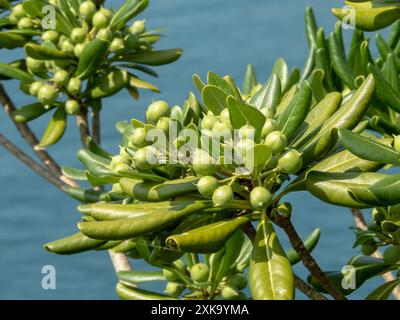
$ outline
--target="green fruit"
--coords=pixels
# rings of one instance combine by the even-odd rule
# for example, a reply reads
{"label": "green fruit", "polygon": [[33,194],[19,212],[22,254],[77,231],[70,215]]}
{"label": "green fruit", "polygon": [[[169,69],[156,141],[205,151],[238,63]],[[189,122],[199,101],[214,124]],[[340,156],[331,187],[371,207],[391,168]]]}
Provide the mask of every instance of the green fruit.
{"label": "green fruit", "polygon": [[52,86],[47,84],[45,84],[40,87],[40,88],[37,95],[39,102],[43,104],[44,105],[50,105],[56,100],[58,96],[58,92],[55,87]]}
{"label": "green fruit", "polygon": [[68,83],[67,88],[68,93],[73,96],[74,96],[78,95],[81,91],[82,87],[82,83],[80,79],[76,78],[71,78]]}
{"label": "green fruit", "polygon": [[175,106],[171,108],[170,116],[171,120],[178,121],[178,122],[182,122],[183,120],[183,115],[182,110],[179,106]]}
{"label": "green fruit", "polygon": [[85,41],[87,36],[87,32],[85,29],[81,28],[74,28],[71,33],[71,40],[76,43],[81,43]]}
{"label": "green fruit", "polygon": [[132,169],[128,164],[122,163],[117,164],[113,169],[112,167],[112,170],[113,172],[117,174],[121,171],[131,171]]}
{"label": "green fruit", "polygon": [[216,206],[223,206],[229,203],[234,200],[234,194],[231,187],[227,185],[219,187],[218,187],[213,194],[212,201],[213,199],[213,204]]}
{"label": "green fruit", "polygon": [[119,38],[114,38],[111,43],[110,47],[110,51],[112,52],[116,52],[124,49],[125,47],[123,39]]}
{"label": "green fruit", "polygon": [[204,282],[208,280],[209,274],[210,269],[209,269],[208,265],[207,265],[203,263],[198,263],[194,265],[193,265],[190,271],[190,275],[193,281],[194,280],[196,282]]}
{"label": "green fruit", "polygon": [[133,157],[135,165],[137,169],[150,169],[152,168],[158,163],[158,159],[156,154],[156,150],[152,147],[143,147],[145,148],[138,149]]}
{"label": "green fruit", "polygon": [[97,11],[96,6],[93,2],[89,1],[85,1],[80,5],[79,9],[80,17],[86,20],[91,20],[93,16],[96,12]]}
{"label": "green fruit", "polygon": [[146,121],[150,124],[156,125],[158,121],[161,117],[167,117],[170,115],[170,111],[169,106],[166,101],[156,101],[149,105],[149,106],[146,112]]}
{"label": "green fruit", "polygon": [[48,30],[43,33],[41,37],[43,41],[47,41],[51,42],[55,44],[58,42],[59,38],[59,33],[57,31],[53,30]]}
{"label": "green fruit", "polygon": [[75,100],[68,100],[65,104],[65,110],[68,114],[73,115],[79,114],[78,113],[80,109],[79,103]]}
{"label": "green fruit", "polygon": [[67,71],[63,70],[58,70],[54,75],[53,80],[57,85],[62,86],[66,85],[68,83],[69,79],[69,75]]}
{"label": "green fruit", "polygon": [[394,147],[397,152],[400,152],[400,135],[396,136],[394,138]]}
{"label": "green fruit", "polygon": [[173,263],[173,265],[181,271],[184,272],[186,272],[186,267],[185,263],[181,260],[177,259],[179,260],[175,260]]}
{"label": "green fruit", "polygon": [[129,34],[129,35],[125,37],[125,46],[130,49],[136,49],[139,43],[139,39],[137,35],[135,34]]}
{"label": "green fruit", "polygon": [[162,117],[158,120],[156,128],[157,126],[157,128],[162,130],[167,136],[169,132],[170,121],[170,118],[166,117]]}
{"label": "green fruit", "polygon": [[99,29],[105,28],[109,25],[112,15],[111,11],[110,11],[106,9],[101,9],[100,11],[95,13],[93,17],[92,22],[93,26]]}
{"label": "green fruit", "polygon": [[376,224],[374,223],[370,223],[369,225],[368,223],[367,229],[371,231],[376,231],[374,232],[380,231],[380,227]]}
{"label": "green fruit", "polygon": [[225,121],[230,123],[230,113],[228,108],[225,108],[220,114],[220,119],[221,121]]}
{"label": "green fruit", "polygon": [[132,33],[137,34],[141,34],[145,32],[145,20],[136,20],[129,29],[129,32]]}
{"label": "green fruit", "polygon": [[268,119],[272,119],[274,117],[274,113],[268,108],[263,108],[259,110],[261,111],[260,112]]}
{"label": "green fruit", "polygon": [[246,139],[250,139],[254,140],[255,131],[254,127],[253,127],[249,125],[244,125],[246,126],[241,127],[238,132],[239,136],[239,138],[243,140]]}
{"label": "green fruit", "polygon": [[65,40],[61,42],[61,46],[60,46],[62,51],[64,51],[70,54],[74,54],[74,51],[75,47],[73,43],[69,40]]}
{"label": "green fruit", "polygon": [[213,160],[211,156],[205,151],[201,149],[198,149],[194,152],[192,161],[193,169],[196,173],[198,175],[204,176],[213,175],[217,170],[217,166],[213,162]]}
{"label": "green fruit", "polygon": [[265,209],[271,204],[272,200],[272,195],[269,190],[263,187],[256,187],[251,191],[250,196],[250,202],[252,206],[256,209]]}
{"label": "green fruit", "polygon": [[374,244],[363,244],[361,247],[361,251],[364,255],[369,256],[373,254],[377,249],[377,246]]}
{"label": "green fruit", "polygon": [[82,43],[79,44],[75,45],[74,50],[74,55],[78,58],[82,55],[84,48],[85,50],[86,44]]}
{"label": "green fruit", "polygon": [[232,126],[231,126],[230,122],[224,121],[216,121],[212,130],[213,136],[216,138],[221,137],[225,137],[229,138],[231,135]]}
{"label": "green fruit", "polygon": [[33,28],[33,21],[32,19],[27,17],[24,17],[19,20],[17,25],[18,29],[29,29]]}
{"label": "green fruit", "polygon": [[224,287],[221,292],[221,296],[226,300],[230,300],[238,298],[240,293],[238,289],[236,287],[229,285],[228,285]]}
{"label": "green fruit", "polygon": [[242,139],[244,140],[240,140],[236,145],[236,147],[240,152],[243,157],[245,157],[247,153],[247,151],[253,147],[254,147],[255,143],[254,140],[250,139]]}
{"label": "green fruit", "polygon": [[294,174],[298,172],[302,167],[303,163],[301,154],[297,150],[291,149],[282,156],[278,161],[278,165],[281,171],[282,171],[288,174]]}
{"label": "green fruit", "polygon": [[26,60],[27,66],[30,71],[34,73],[42,72],[45,67],[45,65],[43,61],[41,60],[37,60],[30,57],[27,57]]}
{"label": "green fruit", "polygon": [[162,272],[165,278],[169,281],[174,281],[178,280],[178,278],[175,273],[167,269],[163,269]]}
{"label": "green fruit", "polygon": [[214,193],[216,189],[220,186],[218,180],[215,178],[211,176],[204,176],[199,180],[197,184],[197,188],[200,194],[206,197],[211,197]]}
{"label": "green fruit", "polygon": [[243,290],[247,285],[247,279],[245,275],[237,273],[233,275],[228,278],[228,284],[237,288],[240,290]]}
{"label": "green fruit", "polygon": [[264,139],[269,133],[270,133],[277,130],[277,124],[275,120],[271,119],[266,119],[266,121],[262,129],[262,133],[261,134]]}
{"label": "green fruit", "polygon": [[286,148],[287,144],[287,139],[286,135],[279,131],[271,131],[266,137],[264,143],[266,145],[270,148],[273,154],[279,154]]}
{"label": "green fruit", "polygon": [[184,288],[182,284],[175,282],[168,282],[166,286],[165,291],[168,295],[173,297],[177,297],[183,292]]}
{"label": "green fruit", "polygon": [[142,148],[148,145],[149,143],[146,139],[147,132],[145,128],[136,128],[130,137],[130,141],[132,145],[138,148]]}
{"label": "green fruit", "polygon": [[12,14],[15,18],[19,20],[24,17],[26,17],[26,13],[24,9],[22,4],[18,4],[12,8]]}
{"label": "green fruit", "polygon": [[209,113],[210,114],[205,115],[202,121],[201,125],[202,129],[208,130],[212,130],[214,127],[214,126],[218,119],[213,114]]}
{"label": "green fruit", "polygon": [[30,86],[29,89],[29,93],[33,96],[37,96],[40,89],[42,85],[43,84],[39,81],[35,81],[37,82],[33,82]]}
{"label": "green fruit", "polygon": [[103,28],[99,30],[96,35],[96,38],[106,41],[111,41],[113,38],[113,34],[111,30],[107,28]]}
{"label": "green fruit", "polygon": [[388,246],[390,247],[386,248],[383,254],[383,257],[386,263],[390,264],[394,264],[398,262],[400,259],[400,246]]}

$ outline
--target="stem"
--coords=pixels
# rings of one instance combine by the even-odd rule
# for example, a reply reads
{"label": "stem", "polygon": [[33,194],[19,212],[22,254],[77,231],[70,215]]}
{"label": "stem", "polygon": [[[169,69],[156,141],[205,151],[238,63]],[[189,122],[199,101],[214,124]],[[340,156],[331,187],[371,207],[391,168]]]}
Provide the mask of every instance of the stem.
{"label": "stem", "polygon": [[51,172],[45,167],[39,164],[25,153],[25,152],[20,149],[4,136],[0,133],[0,144],[13,155],[22,162],[26,165],[33,171],[52,184],[62,191],[66,193],[66,186],[67,186],[64,182],[59,179],[55,178]]}
{"label": "stem", "polygon": [[[357,227],[363,230],[367,230],[367,226],[363,215],[360,209],[352,208],[354,209],[350,209]],[[386,283],[394,280],[396,279],[391,272],[389,272],[382,275],[382,276]],[[398,285],[393,291],[392,293],[394,297],[398,300],[400,300],[400,288]],[[372,255],[373,257],[378,258],[382,258],[382,254],[377,249]]]}
{"label": "stem", "polygon": [[87,108],[83,106],[84,107],[81,106],[80,110],[77,116],[77,124],[79,129],[80,135],[80,139],[83,146],[86,147],[87,145],[87,139],[90,135],[89,129],[88,118],[88,112]]}
{"label": "stem", "polygon": [[307,250],[289,218],[287,218],[277,215],[272,216],[274,217],[270,217],[274,222],[284,230],[287,235],[292,246],[302,259],[303,264],[309,271],[319,282],[324,289],[336,300],[347,300],[343,294],[337,287],[333,285],[331,281],[327,278],[322,270],[315,260]]}
{"label": "stem", "polygon": [[95,143],[99,145],[101,144],[101,140],[100,129],[101,125],[100,118],[100,112],[98,111],[92,111],[91,115],[92,125],[92,137]]}
{"label": "stem", "polygon": [[295,286],[302,292],[310,298],[310,299],[315,300],[328,300],[326,297],[314,289],[308,284],[295,274],[294,277],[295,282]]}
{"label": "stem", "polygon": [[13,102],[7,93],[3,85],[0,82],[0,101],[5,111],[9,116],[12,121],[22,137],[27,142],[43,164],[55,175],[61,180],[73,188],[79,186],[71,179],[63,175],[59,166],[53,158],[48,153],[45,148],[39,146],[39,141],[34,133],[26,123],[20,123],[15,121],[12,115],[13,112],[17,110]]}

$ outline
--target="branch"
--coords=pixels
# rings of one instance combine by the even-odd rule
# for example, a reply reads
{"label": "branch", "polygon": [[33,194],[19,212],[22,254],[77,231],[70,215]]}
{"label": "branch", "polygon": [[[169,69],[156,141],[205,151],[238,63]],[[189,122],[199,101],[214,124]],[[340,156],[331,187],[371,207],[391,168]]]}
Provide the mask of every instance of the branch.
{"label": "branch", "polygon": [[92,137],[94,141],[96,144],[100,145],[101,141],[100,128],[100,113],[101,112],[92,110],[91,116],[92,124]]}
{"label": "branch", "polygon": [[328,300],[326,297],[317,291],[308,284],[295,274],[294,277],[296,287],[307,296],[311,299],[314,300]]}
{"label": "branch", "polygon": [[88,111],[86,107],[81,107],[79,112],[77,116],[77,124],[79,129],[80,135],[80,139],[83,146],[87,146],[87,139],[90,135],[89,129],[88,118]]}
{"label": "branch", "polygon": [[[367,230],[367,226],[363,215],[360,209],[357,209],[353,208],[351,210],[355,223],[357,227],[363,230]],[[382,276],[386,283],[394,280],[396,279],[391,272],[389,272],[382,275]],[[392,293],[394,297],[398,300],[400,300],[400,288],[398,285],[393,291]],[[382,258],[382,256],[378,249],[372,255],[373,257],[378,258]]]}
{"label": "branch", "polygon": [[12,113],[17,110],[13,102],[7,93],[3,85],[0,82],[0,101],[5,111],[9,116],[19,132],[23,139],[27,142],[43,164],[47,166],[52,173],[67,184],[72,187],[77,187],[77,185],[74,181],[67,177],[63,175],[60,168],[56,162],[49,154],[44,148],[39,146],[39,141],[36,136],[30,128],[26,123],[22,123],[16,122],[12,116]]}
{"label": "branch", "polygon": [[336,300],[346,300],[346,299],[342,292],[335,286],[332,283],[325,275],[315,260],[308,251],[305,247],[302,241],[294,227],[289,218],[286,218],[278,215],[274,215],[271,219],[279,226],[284,230],[287,235],[292,246],[302,259],[303,264],[309,271],[319,282],[324,289]]}
{"label": "branch", "polygon": [[64,182],[59,179],[55,178],[51,172],[45,167],[39,164],[20,149],[4,136],[0,133],[0,144],[13,155],[27,166],[36,173],[62,191],[67,192],[66,186],[67,186]]}

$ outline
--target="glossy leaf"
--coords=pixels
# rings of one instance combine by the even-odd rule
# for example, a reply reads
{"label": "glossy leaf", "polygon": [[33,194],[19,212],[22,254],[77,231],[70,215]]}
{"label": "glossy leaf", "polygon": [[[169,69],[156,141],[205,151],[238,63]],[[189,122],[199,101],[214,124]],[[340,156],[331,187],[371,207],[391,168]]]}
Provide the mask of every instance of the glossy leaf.
{"label": "glossy leaf", "polygon": [[110,22],[109,28],[113,31],[119,30],[123,28],[127,22],[139,14],[148,7],[149,0],[129,0],[124,2],[124,3],[115,13],[112,18]]}
{"label": "glossy leaf", "polygon": [[39,45],[32,43],[30,43],[25,46],[25,51],[28,56],[35,59],[40,60],[60,60],[71,59],[70,55],[65,52],[59,50],[48,46],[43,45]]}
{"label": "glossy leaf", "polygon": [[247,95],[251,94],[251,93],[253,89],[257,84],[258,83],[253,65],[248,65],[246,71],[244,79],[243,88],[243,93]]}
{"label": "glossy leaf", "polygon": [[80,57],[78,65],[76,72],[76,77],[82,79],[86,79],[90,77],[95,74],[102,63],[107,54],[109,46],[109,42],[99,39],[94,39],[86,45]]}
{"label": "glossy leaf", "polygon": [[268,109],[274,110],[280,101],[282,89],[280,80],[278,76],[272,73],[271,79],[260,88],[249,100],[249,104],[253,105],[259,109],[266,108],[270,108]]}
{"label": "glossy leaf", "polygon": [[17,122],[28,122],[33,120],[37,118],[56,107],[56,105],[48,106],[44,106],[40,103],[32,103],[34,104],[29,104],[18,109],[12,113],[12,115],[13,119]]}
{"label": "glossy leaf", "polygon": [[133,270],[131,271],[121,271],[117,273],[117,276],[120,281],[124,282],[133,283],[133,284],[154,281],[166,281],[166,279],[163,275],[161,271],[157,271],[147,270],[143,271],[139,270]]}
{"label": "glossy leaf", "polygon": [[116,287],[116,292],[119,297],[123,300],[177,300],[170,297],[153,292],[147,290],[136,288],[135,288],[118,283]]}
{"label": "glossy leaf", "polygon": [[100,246],[105,243],[105,241],[99,240],[95,240],[87,237],[80,232],[73,235],[56,241],[45,244],[44,247],[47,251],[63,255],[68,255],[82,252],[91,250],[96,248]]}
{"label": "glossy leaf", "polygon": [[40,145],[43,147],[55,144],[61,139],[65,132],[67,124],[67,116],[63,107],[59,107],[55,112],[49,122],[40,142]]}
{"label": "glossy leaf", "polygon": [[372,292],[364,299],[369,300],[388,300],[391,294],[395,289],[396,287],[400,285],[400,280],[396,279],[385,283],[377,288]]}
{"label": "glossy leaf", "polygon": [[164,50],[145,52],[140,52],[127,55],[122,58],[123,61],[128,61],[146,65],[157,66],[171,63],[179,59],[182,54],[182,49],[170,49],[168,50]]}
{"label": "glossy leaf", "polygon": [[202,98],[203,102],[207,109],[211,111],[214,115],[219,115],[227,106],[227,94],[221,89],[213,85],[208,85],[203,88],[202,93]]}
{"label": "glossy leaf", "polygon": [[30,83],[34,81],[34,78],[28,73],[20,69],[13,67],[8,64],[1,62],[0,63],[0,75],[15,79],[16,79]]}
{"label": "glossy leaf", "polygon": [[[303,243],[308,252],[311,253],[318,243],[320,238],[320,233],[321,235],[320,229],[315,229],[307,238]],[[301,259],[299,255],[294,249],[289,249],[291,250],[286,251],[286,255],[291,265],[294,265],[298,263]]]}

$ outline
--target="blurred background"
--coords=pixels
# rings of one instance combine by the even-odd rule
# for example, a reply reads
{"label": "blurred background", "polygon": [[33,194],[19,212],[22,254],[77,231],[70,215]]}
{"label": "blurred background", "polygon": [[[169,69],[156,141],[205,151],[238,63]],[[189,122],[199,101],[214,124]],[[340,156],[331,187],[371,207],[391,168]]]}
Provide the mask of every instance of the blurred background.
{"label": "blurred background", "polygon": [[[208,69],[222,75],[231,74],[241,84],[247,63],[252,63],[255,67],[260,81],[266,81],[276,58],[283,56],[291,67],[303,67],[308,51],[304,28],[303,12],[307,5],[313,6],[320,25],[330,32],[335,22],[329,8],[342,5],[342,1],[307,0],[253,0],[249,1],[229,0],[151,0],[149,8],[140,17],[147,19],[148,28],[165,28],[167,37],[160,41],[158,48],[180,47],[184,49],[184,55],[178,62],[156,69],[161,77],[152,81],[162,89],[161,95],[141,91],[141,101],[134,101],[126,92],[106,101],[102,115],[102,140],[105,148],[116,153],[120,136],[113,125],[117,120],[128,120],[133,117],[143,119],[145,107],[154,99],[164,99],[172,105],[177,104],[181,105],[190,90],[194,90],[191,78],[194,72],[205,78]],[[46,242],[60,238],[76,232],[76,222],[81,218],[75,209],[77,204],[37,176],[0,147],[0,299],[116,299],[114,292],[116,280],[107,252],[93,252],[70,256],[56,256],[45,251],[41,246]],[[304,239],[316,226],[321,228],[322,236],[314,255],[324,270],[340,270],[349,258],[360,252],[351,248],[355,238],[350,228],[354,223],[348,210],[324,204],[306,193],[298,193],[287,198],[294,204],[293,221]],[[74,121],[70,121],[67,133],[59,144],[49,149],[59,163],[71,166],[80,166],[74,155],[80,146],[77,130]],[[21,146],[26,146],[4,112],[0,107],[0,131]],[[41,284],[42,277],[41,270],[44,265],[53,265],[56,269],[56,290],[43,290]],[[22,94],[14,82],[7,82],[7,88],[18,107],[32,101]],[[378,278],[368,282],[350,298],[363,299],[382,280]],[[31,123],[39,138],[44,130],[47,121],[42,119]],[[1,50],[0,60],[8,62],[16,59],[15,52]],[[295,271],[305,278],[307,273],[302,266],[297,266]],[[146,268],[145,264],[134,260],[133,268]],[[153,289],[163,290],[163,283],[149,286]],[[123,1],[113,0],[113,6],[118,7]],[[347,41],[351,34],[350,30],[344,30]],[[281,235],[282,242],[287,246],[286,237]],[[305,298],[300,293],[297,298]]]}

